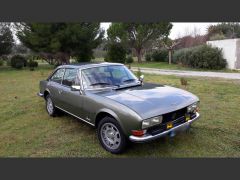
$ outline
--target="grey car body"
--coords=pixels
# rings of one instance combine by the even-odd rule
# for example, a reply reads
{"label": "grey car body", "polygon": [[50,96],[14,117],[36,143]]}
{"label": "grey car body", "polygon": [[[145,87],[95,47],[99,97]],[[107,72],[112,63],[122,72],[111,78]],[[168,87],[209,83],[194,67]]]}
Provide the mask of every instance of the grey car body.
{"label": "grey car body", "polygon": [[142,83],[138,81],[134,83],[129,83],[124,86],[118,88],[106,87],[102,88],[84,89],[82,77],[82,70],[90,68],[105,66],[123,66],[122,64],[112,63],[102,63],[98,64],[74,65],[67,65],[59,66],[53,73],[60,69],[76,69],[79,80],[79,88],[75,89],[71,86],[62,85],[62,82],[55,82],[51,81],[52,74],[48,79],[40,81],[40,90],[39,95],[43,97],[50,94],[55,107],[66,112],[91,125],[97,127],[102,118],[106,116],[111,116],[118,122],[125,136],[132,141],[137,142],[141,142],[148,141],[169,133],[177,131],[183,127],[188,128],[192,122],[199,118],[199,114],[195,112],[195,116],[188,121],[181,124],[169,130],[154,135],[146,133],[143,137],[137,137],[132,134],[132,130],[138,130],[142,129],[142,124],[143,120],[149,119],[157,116],[171,113],[183,109],[185,109],[190,105],[199,101],[198,97],[187,91],[173,87],[162,85],[147,83]]}

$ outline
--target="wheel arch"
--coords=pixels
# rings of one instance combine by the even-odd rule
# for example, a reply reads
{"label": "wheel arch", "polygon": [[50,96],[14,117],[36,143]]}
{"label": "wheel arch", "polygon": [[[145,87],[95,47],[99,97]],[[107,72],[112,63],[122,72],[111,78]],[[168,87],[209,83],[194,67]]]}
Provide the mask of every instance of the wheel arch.
{"label": "wheel arch", "polygon": [[96,112],[95,123],[95,127],[97,128],[99,123],[101,120],[102,119],[105,117],[110,117],[114,118],[121,127],[124,133],[126,133],[124,128],[123,127],[123,126],[117,114],[113,111],[109,109],[104,108],[104,109],[99,110],[97,114]]}
{"label": "wheel arch", "polygon": [[43,98],[44,97],[45,100],[46,98],[46,96],[50,94],[50,91],[47,89],[46,89],[43,94],[44,94]]}

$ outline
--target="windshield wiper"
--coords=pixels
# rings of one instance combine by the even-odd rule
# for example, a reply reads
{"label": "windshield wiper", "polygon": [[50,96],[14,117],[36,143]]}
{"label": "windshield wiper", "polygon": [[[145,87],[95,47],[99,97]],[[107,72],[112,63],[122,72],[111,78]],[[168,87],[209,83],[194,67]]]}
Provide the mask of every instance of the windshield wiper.
{"label": "windshield wiper", "polygon": [[108,83],[103,82],[99,82],[97,83],[90,84],[90,86],[101,85],[113,85]]}
{"label": "windshield wiper", "polygon": [[124,82],[129,82],[137,80],[135,79],[128,79],[126,80],[122,81]]}
{"label": "windshield wiper", "polygon": [[115,85],[104,82],[97,82],[99,83],[95,83],[88,85],[91,86],[103,85],[112,86],[119,87],[119,85]]}

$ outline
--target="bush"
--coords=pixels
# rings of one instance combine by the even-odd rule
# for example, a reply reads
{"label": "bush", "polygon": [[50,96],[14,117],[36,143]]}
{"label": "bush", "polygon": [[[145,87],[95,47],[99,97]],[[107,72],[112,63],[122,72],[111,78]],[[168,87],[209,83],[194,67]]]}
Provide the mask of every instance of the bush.
{"label": "bush", "polygon": [[[11,66],[14,68],[21,69],[22,67],[26,67],[27,63],[27,61],[25,57],[20,55],[16,55],[12,57],[11,60]],[[21,68],[19,67],[22,66]]]}
{"label": "bush", "polygon": [[125,48],[119,43],[115,43],[113,44],[109,44],[107,47],[107,53],[104,59],[105,61],[110,62],[125,63],[126,59],[126,53],[127,53]]}
{"label": "bush", "polygon": [[208,45],[203,45],[199,46],[195,46],[197,47],[183,49],[176,51],[173,55],[173,63],[176,63],[181,64],[185,66],[196,68],[211,69],[216,69],[216,70],[225,68],[227,64],[226,60],[223,58],[221,49],[217,48],[214,48]]}
{"label": "bush", "polygon": [[149,62],[152,60],[151,54],[147,53],[146,55],[145,53],[145,60]]}
{"label": "bush", "polygon": [[5,62],[7,62],[7,66],[11,66],[11,59],[9,59]]}
{"label": "bush", "polygon": [[164,62],[168,61],[167,60],[168,55],[168,51],[164,49],[163,50],[155,51],[153,52],[151,57],[153,61]]}
{"label": "bush", "polygon": [[22,69],[24,65],[22,62],[18,62],[16,63],[14,68],[18,69]]}
{"label": "bush", "polygon": [[132,56],[128,56],[126,59],[126,63],[130,64],[134,62],[134,60]]}
{"label": "bush", "polygon": [[34,69],[34,68],[38,67],[38,62],[36,61],[31,60],[28,62],[28,66],[32,72]]}
{"label": "bush", "polygon": [[0,59],[0,66],[3,66],[3,62],[4,63],[2,59]]}

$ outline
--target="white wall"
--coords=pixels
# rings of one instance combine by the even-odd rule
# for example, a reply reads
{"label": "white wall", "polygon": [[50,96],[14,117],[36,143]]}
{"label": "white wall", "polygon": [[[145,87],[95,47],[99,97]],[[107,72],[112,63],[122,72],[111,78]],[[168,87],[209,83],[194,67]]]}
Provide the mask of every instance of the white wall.
{"label": "white wall", "polygon": [[212,47],[217,47],[222,49],[223,56],[227,61],[227,68],[232,69],[236,69],[236,62],[238,58],[237,59],[237,55],[240,53],[237,53],[237,50],[239,50],[239,48],[237,48],[237,42],[240,41],[240,39],[227,39],[225,40],[208,41],[207,40],[207,44],[214,46]]}

